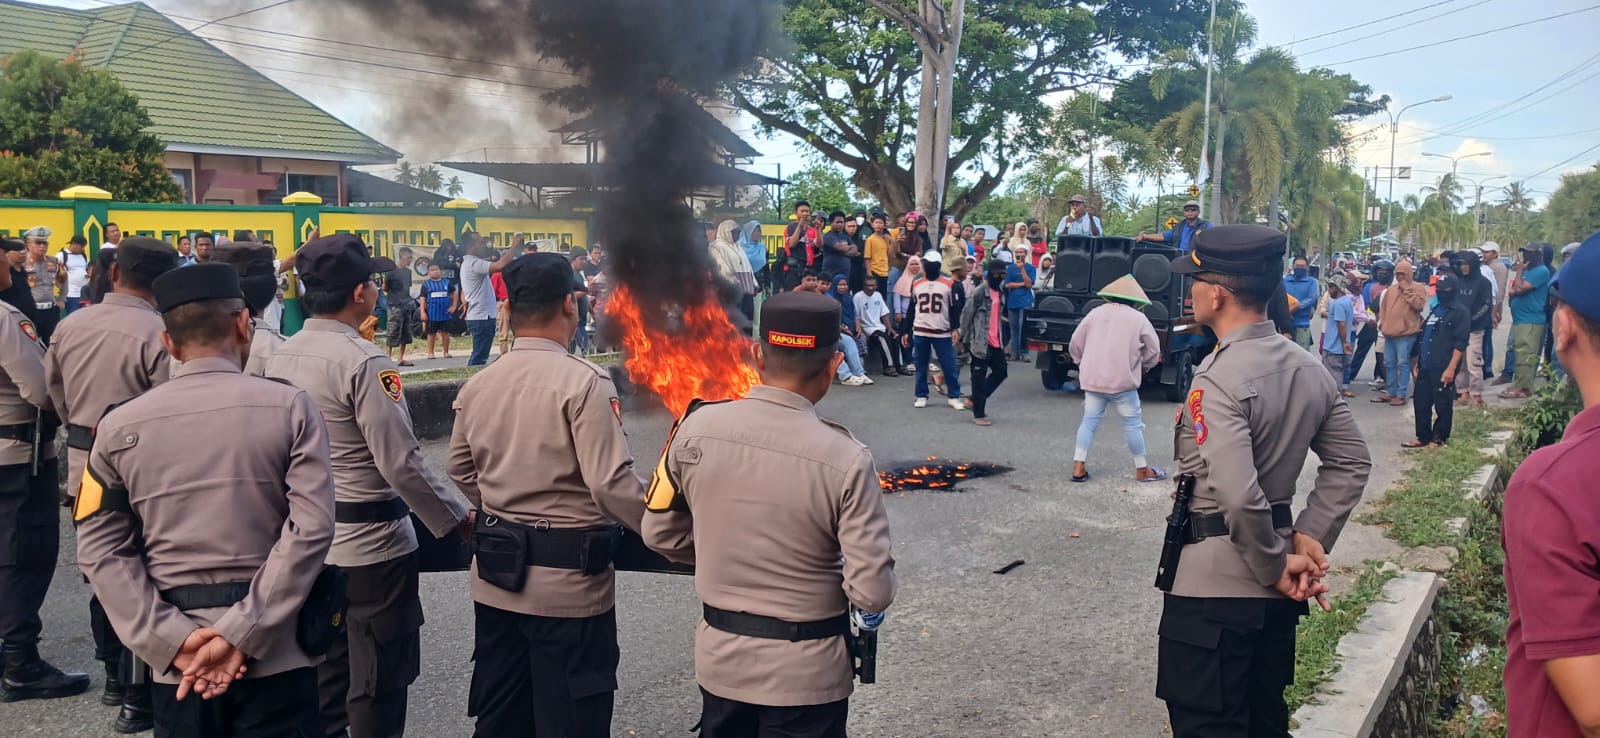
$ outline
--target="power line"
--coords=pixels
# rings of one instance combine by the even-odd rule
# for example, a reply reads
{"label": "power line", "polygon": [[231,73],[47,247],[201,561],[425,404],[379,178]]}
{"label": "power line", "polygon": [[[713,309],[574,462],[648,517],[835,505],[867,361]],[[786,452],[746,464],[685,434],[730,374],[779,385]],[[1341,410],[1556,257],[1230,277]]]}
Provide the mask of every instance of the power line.
{"label": "power line", "polygon": [[1308,41],[1326,37],[1369,26],[1379,23],[1455,2],[1459,0],[1442,0],[1430,4],[1382,18],[1349,26],[1266,48],[1285,48]]}
{"label": "power line", "polygon": [[1600,4],[1515,24],[1502,26],[1484,31],[1443,40],[1376,54],[1344,60],[1327,64],[1318,65],[1328,67],[1385,57],[1408,52],[1442,45],[1468,39],[1480,37],[1539,23],[1595,10],[1600,8]]}
{"label": "power line", "polygon": [[1578,159],[1583,156],[1600,148],[1600,144],[1596,144],[1566,159],[1536,173],[1525,177],[1521,177],[1516,179],[1531,179],[1539,177],[1544,174]]}
{"label": "power line", "polygon": [[1457,13],[1492,2],[1494,0],[1480,0],[1473,4],[1445,11],[1441,13],[1360,37],[1328,45],[1311,51],[1302,52],[1297,55],[1302,57],[1316,54],[1352,44],[1364,42],[1382,36]]}
{"label": "power line", "polygon": [[[279,0],[268,5],[242,11],[215,19],[202,24],[193,29],[183,29],[184,32],[172,33],[161,39],[128,52],[117,52],[106,60],[106,64],[124,56],[135,54],[150,49],[187,34],[191,35],[200,28],[222,21],[240,17],[289,4],[296,0]],[[125,24],[132,26],[132,22]]]}

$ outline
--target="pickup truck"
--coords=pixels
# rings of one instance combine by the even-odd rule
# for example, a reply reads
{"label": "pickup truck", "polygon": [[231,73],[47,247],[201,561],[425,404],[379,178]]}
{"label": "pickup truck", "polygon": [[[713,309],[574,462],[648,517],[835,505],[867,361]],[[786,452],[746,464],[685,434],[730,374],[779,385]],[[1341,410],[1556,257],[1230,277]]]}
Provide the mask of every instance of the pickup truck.
{"label": "pickup truck", "polygon": [[1176,248],[1162,244],[1136,243],[1126,238],[1065,236],[1058,240],[1052,289],[1037,292],[1034,307],[1024,312],[1024,336],[1046,389],[1059,390],[1075,376],[1077,368],[1068,351],[1072,335],[1084,315],[1105,302],[1094,294],[1116,279],[1131,273],[1153,302],[1144,309],[1160,339],[1163,360],[1144,376],[1145,387],[1161,386],[1168,401],[1181,403],[1188,393],[1195,367],[1214,349],[1215,341],[1194,319],[1189,294],[1190,277],[1170,272],[1170,262],[1181,254]]}

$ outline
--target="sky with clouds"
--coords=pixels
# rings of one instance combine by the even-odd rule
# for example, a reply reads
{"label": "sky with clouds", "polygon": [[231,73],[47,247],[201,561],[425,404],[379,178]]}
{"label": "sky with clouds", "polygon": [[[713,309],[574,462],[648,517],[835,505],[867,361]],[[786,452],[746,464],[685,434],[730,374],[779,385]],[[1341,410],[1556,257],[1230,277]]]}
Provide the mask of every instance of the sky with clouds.
{"label": "sky with clouds", "polygon": [[[1306,66],[1325,66],[1352,75],[1395,100],[1390,110],[1448,94],[1450,101],[1420,105],[1403,113],[1396,138],[1395,165],[1413,168],[1413,179],[1394,182],[1396,197],[1415,192],[1451,169],[1452,161],[1423,154],[1464,157],[1458,166],[1463,181],[1484,183],[1486,199],[1497,199],[1495,189],[1512,180],[1525,180],[1540,203],[1557,187],[1562,173],[1587,170],[1600,160],[1600,56],[1592,42],[1600,28],[1600,5],[1593,0],[1342,0],[1338,2],[1254,0],[1246,8],[1259,22],[1258,45],[1284,45]],[[570,161],[582,151],[560,146],[545,130],[519,124],[538,103],[528,92],[491,83],[442,78],[395,69],[337,63],[295,52],[348,55],[313,40],[268,36],[254,29],[290,30],[316,39],[337,36],[341,28],[306,27],[304,9],[291,4],[206,27],[200,35],[320,106],[419,161],[462,159]],[[1356,152],[1358,166],[1378,167],[1379,192],[1388,189],[1389,117],[1379,112],[1353,126],[1362,141]],[[465,108],[453,110],[437,131],[393,126],[396,104],[428,116],[427,90],[442,86],[464,91]],[[187,27],[261,5],[225,0],[146,0]],[[767,154],[750,168],[766,174],[791,173],[808,164],[804,148],[791,138],[752,141]],[[117,4],[108,0],[43,0],[47,3],[76,8]],[[427,60],[391,55],[384,61],[427,68]],[[484,196],[482,179],[465,177],[470,197]],[[733,130],[751,138],[755,125],[743,118]],[[363,43],[381,43],[381,34],[362,33]]]}

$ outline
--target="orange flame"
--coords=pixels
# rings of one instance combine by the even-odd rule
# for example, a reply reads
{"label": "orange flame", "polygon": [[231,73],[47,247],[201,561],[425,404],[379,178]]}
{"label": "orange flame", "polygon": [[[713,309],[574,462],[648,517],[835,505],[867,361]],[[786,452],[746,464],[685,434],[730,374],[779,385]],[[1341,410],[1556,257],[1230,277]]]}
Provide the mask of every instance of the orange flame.
{"label": "orange flame", "polygon": [[669,333],[644,320],[641,310],[626,287],[618,287],[606,305],[606,318],[614,323],[621,339],[630,381],[658,396],[675,417],[680,417],[692,399],[719,400],[743,398],[760,379],[751,363],[751,343],[733,325],[710,291],[705,292],[699,303],[681,306],[677,328]]}

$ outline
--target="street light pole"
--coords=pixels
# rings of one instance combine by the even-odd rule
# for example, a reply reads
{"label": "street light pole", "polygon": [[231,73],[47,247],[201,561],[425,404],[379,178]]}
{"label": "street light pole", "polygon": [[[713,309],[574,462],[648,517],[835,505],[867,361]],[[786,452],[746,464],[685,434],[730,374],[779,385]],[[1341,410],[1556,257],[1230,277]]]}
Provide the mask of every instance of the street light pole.
{"label": "street light pole", "polygon": [[1395,175],[1395,156],[1397,141],[1398,121],[1405,111],[1416,106],[1430,103],[1450,101],[1453,95],[1446,94],[1438,97],[1405,106],[1391,117],[1391,154],[1389,171],[1388,202],[1386,210],[1387,214],[1386,221],[1386,231],[1392,231],[1393,186]]}

